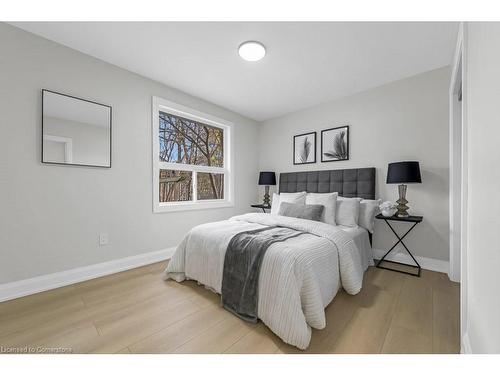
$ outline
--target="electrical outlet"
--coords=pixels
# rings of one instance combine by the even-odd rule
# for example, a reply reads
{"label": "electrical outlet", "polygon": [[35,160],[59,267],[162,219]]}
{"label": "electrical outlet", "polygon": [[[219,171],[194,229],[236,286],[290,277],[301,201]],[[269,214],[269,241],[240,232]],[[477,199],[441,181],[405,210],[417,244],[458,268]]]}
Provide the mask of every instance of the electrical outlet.
{"label": "electrical outlet", "polygon": [[107,233],[102,233],[100,234],[99,235],[99,246],[104,246],[109,244],[109,237]]}

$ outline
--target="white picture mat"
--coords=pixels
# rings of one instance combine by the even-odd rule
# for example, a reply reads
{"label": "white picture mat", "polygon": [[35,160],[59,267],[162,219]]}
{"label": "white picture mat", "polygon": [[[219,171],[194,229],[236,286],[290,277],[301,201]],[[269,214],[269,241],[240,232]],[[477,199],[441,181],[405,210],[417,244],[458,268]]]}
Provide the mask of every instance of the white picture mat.
{"label": "white picture mat", "polygon": [[[296,136],[294,136],[294,164],[298,164],[315,163],[316,161],[316,132]],[[305,158],[304,149],[304,142],[309,142],[309,152]]]}
{"label": "white picture mat", "polygon": [[[321,161],[326,161],[349,160],[349,130],[348,126],[344,126],[337,128],[329,129],[322,131],[321,136]],[[345,132],[345,136],[344,139],[346,144],[347,150],[347,157],[343,158],[333,157],[324,154],[335,151],[334,148],[334,141],[336,136],[342,132]]]}

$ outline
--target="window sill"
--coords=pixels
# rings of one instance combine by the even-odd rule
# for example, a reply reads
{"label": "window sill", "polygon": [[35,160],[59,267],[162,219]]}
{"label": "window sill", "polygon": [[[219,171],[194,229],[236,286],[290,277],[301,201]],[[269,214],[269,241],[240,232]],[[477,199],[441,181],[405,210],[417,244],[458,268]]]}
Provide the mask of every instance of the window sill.
{"label": "window sill", "polygon": [[227,208],[234,207],[234,203],[226,201],[220,202],[209,202],[187,203],[172,203],[155,205],[154,209],[154,213],[177,212],[182,211],[203,210],[210,209]]}

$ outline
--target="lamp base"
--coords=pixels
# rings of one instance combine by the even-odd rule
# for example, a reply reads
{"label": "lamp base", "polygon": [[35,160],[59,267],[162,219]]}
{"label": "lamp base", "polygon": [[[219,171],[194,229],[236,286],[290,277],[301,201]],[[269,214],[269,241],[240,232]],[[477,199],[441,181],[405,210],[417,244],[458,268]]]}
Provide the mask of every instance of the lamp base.
{"label": "lamp base", "polygon": [[406,199],[406,195],[407,185],[402,184],[398,186],[399,198],[396,202],[398,203],[396,216],[399,217],[407,217],[409,216],[408,212],[407,212],[409,208],[407,205],[408,201]]}
{"label": "lamp base", "polygon": [[269,187],[267,184],[265,187],[265,192],[264,196],[263,203],[265,206],[270,206],[270,202]]}

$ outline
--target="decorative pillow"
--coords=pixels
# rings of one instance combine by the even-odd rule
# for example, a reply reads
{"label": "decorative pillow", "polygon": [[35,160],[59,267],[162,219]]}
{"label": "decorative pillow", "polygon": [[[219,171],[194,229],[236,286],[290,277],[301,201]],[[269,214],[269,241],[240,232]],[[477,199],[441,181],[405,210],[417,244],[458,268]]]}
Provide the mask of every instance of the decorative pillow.
{"label": "decorative pillow", "polygon": [[302,219],[306,219],[316,221],[321,221],[324,209],[324,205],[315,205],[297,204],[285,202],[281,202],[278,215],[298,218]]}
{"label": "decorative pillow", "polygon": [[278,194],[274,193],[273,196],[271,210],[271,214],[278,214],[280,205],[283,202],[302,204],[306,204],[305,203],[306,192],[300,192],[296,193],[284,193]]}
{"label": "decorative pillow", "polygon": [[372,234],[374,230],[374,220],[375,216],[379,213],[379,206],[381,203],[381,199],[375,200],[366,200],[364,199],[360,201],[359,214],[358,225],[366,229]]}
{"label": "decorative pillow", "polygon": [[280,198],[279,194],[273,193],[272,198],[271,205],[271,209],[270,213],[273,214],[278,214],[279,207],[280,201],[279,203]]}
{"label": "decorative pillow", "polygon": [[336,225],[335,217],[336,211],[336,207],[338,192],[332,193],[307,193],[305,203],[307,205],[311,205],[315,204],[324,206],[324,209],[321,221],[331,225]]}
{"label": "decorative pillow", "polygon": [[358,227],[359,212],[360,202],[363,198],[352,198],[338,197],[336,205],[336,224],[351,227]]}

